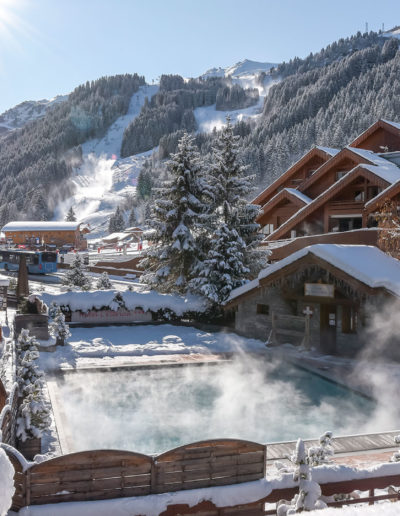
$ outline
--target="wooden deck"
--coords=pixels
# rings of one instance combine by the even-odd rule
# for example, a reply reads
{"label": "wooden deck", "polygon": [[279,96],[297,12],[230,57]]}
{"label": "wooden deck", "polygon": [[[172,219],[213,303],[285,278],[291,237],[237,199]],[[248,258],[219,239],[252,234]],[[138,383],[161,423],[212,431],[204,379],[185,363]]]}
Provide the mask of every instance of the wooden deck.
{"label": "wooden deck", "polygon": [[[394,437],[400,434],[400,430],[392,431],[380,433],[354,435],[346,436],[334,437],[332,444],[334,449],[335,455],[339,455],[344,456],[358,453],[375,452],[384,452],[398,449],[394,442]],[[296,441],[273,443],[267,445],[267,461],[281,460],[286,458],[287,455],[291,455],[296,446]],[[307,447],[318,444],[318,440],[304,440]]]}

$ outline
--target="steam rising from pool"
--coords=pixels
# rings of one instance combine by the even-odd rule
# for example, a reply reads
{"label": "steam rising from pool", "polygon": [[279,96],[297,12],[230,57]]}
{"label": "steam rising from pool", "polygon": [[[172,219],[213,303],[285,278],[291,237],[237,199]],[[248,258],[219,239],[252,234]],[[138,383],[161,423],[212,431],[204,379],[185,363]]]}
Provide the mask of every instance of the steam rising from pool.
{"label": "steam rising from pool", "polygon": [[335,434],[358,433],[367,426],[374,409],[374,403],[317,376],[287,365],[267,363],[262,360],[236,358],[231,364],[175,368],[162,368],[150,371],[136,370],[69,374],[59,382],[59,397],[63,402],[64,422],[70,435],[69,451],[102,448],[126,449],[144,453],[158,453],[186,443],[212,438],[239,438],[263,442],[279,441],[318,436],[325,430],[333,430]]}

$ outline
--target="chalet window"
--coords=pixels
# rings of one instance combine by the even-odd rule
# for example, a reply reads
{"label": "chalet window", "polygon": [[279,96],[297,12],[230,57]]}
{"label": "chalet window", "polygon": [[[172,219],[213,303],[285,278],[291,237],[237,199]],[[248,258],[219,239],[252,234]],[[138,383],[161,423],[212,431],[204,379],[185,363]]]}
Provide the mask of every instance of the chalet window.
{"label": "chalet window", "polygon": [[263,304],[257,304],[257,308],[256,313],[259,314],[265,315],[269,315],[269,305]]}
{"label": "chalet window", "polygon": [[316,170],[314,169],[310,169],[312,170],[308,170],[307,173],[307,177],[309,177],[314,174]]}
{"label": "chalet window", "polygon": [[382,189],[380,187],[374,186],[369,186],[367,189],[367,199],[369,200],[375,197],[380,193]]}
{"label": "chalet window", "polygon": [[343,177],[348,171],[346,170],[340,170],[336,172],[336,181],[337,181]]}
{"label": "chalet window", "polygon": [[360,191],[355,191],[354,194],[354,201],[359,202],[363,202],[365,199],[365,194],[364,190]]}
{"label": "chalet window", "polygon": [[342,308],[342,333],[348,334],[357,332],[357,313],[354,308],[349,306],[343,305]]}
{"label": "chalet window", "polygon": [[262,233],[267,234],[269,234],[273,232],[274,231],[274,227],[273,224],[267,224],[261,229]]}

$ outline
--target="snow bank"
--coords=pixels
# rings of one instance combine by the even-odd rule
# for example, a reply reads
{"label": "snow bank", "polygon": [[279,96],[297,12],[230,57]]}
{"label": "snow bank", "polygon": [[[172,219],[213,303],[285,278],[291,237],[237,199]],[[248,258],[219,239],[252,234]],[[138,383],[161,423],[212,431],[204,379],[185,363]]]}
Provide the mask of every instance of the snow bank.
{"label": "snow bank", "polygon": [[141,497],[124,498],[102,501],[61,503],[54,505],[48,505],[25,507],[19,512],[19,516],[75,516],[79,513],[79,516],[110,516],[128,516],[142,515],[149,516],[157,516],[167,509],[168,505],[177,504],[187,504],[191,507],[205,500],[210,500],[218,507],[224,507],[253,502],[268,495],[271,491],[270,484],[263,479],[258,481],[228,486],[192,490]]}
{"label": "snow bank", "polygon": [[7,455],[4,450],[0,448],[0,516],[5,516],[11,506],[13,496],[15,491],[13,478],[14,474],[14,469]]}
{"label": "snow bank", "polygon": [[205,311],[207,307],[206,301],[202,298],[195,296],[179,297],[181,296],[166,294],[161,294],[154,291],[134,292],[129,291],[119,292],[111,290],[107,291],[101,290],[100,291],[78,292],[68,292],[60,294],[55,294],[43,293],[40,297],[48,306],[54,301],[59,306],[67,306],[73,311],[79,311],[86,312],[92,309],[99,310],[106,307],[112,310],[117,310],[121,307],[115,299],[117,294],[120,296],[128,310],[133,310],[137,307],[141,307],[145,311],[149,310],[155,312],[162,309],[171,309],[178,317],[189,311],[201,312]]}

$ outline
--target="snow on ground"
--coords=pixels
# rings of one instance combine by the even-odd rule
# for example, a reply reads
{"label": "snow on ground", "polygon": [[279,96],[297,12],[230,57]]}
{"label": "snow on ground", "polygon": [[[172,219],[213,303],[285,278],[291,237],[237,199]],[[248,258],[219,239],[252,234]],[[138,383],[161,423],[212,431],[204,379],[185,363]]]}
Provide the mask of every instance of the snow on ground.
{"label": "snow on ground", "polygon": [[146,325],[93,328],[70,328],[71,336],[67,344],[53,353],[41,353],[40,360],[41,366],[46,370],[61,368],[117,366],[135,362],[135,357],[146,357],[172,355],[189,355],[237,352],[263,352],[265,348],[264,343],[255,339],[247,339],[232,333],[211,333],[191,327],[175,326],[168,324],[153,326]]}
{"label": "snow on ground", "polygon": [[55,220],[63,220],[69,209],[72,205],[79,221],[91,224],[92,230],[91,237],[101,236],[106,231],[110,214],[114,212],[117,206],[123,201],[126,196],[135,194],[137,178],[140,170],[145,160],[153,151],[147,152],[126,158],[120,158],[120,152],[123,134],[125,129],[139,114],[146,98],[151,98],[158,90],[158,85],[147,85],[142,87],[132,96],[127,114],[120,117],[112,124],[103,138],[90,140],[82,145],[83,157],[83,164],[77,168],[72,181],[76,187],[74,195],[60,204],[55,212]]}
{"label": "snow on ground", "polygon": [[6,514],[11,505],[13,496],[15,491],[13,478],[14,474],[14,469],[9,459],[4,450],[0,448],[0,515],[2,516]]}

